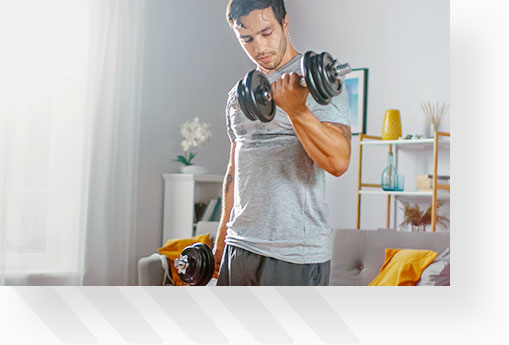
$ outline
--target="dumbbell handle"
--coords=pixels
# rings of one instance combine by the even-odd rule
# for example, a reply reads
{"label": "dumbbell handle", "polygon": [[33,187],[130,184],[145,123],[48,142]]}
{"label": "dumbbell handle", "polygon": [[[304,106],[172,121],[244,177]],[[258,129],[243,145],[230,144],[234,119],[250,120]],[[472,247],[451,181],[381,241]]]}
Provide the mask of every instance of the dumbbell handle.
{"label": "dumbbell handle", "polygon": [[[351,67],[349,63],[344,63],[346,64],[341,64],[336,66],[336,70],[335,77],[336,80],[343,80],[344,76],[352,71]],[[302,87],[307,88],[307,83],[306,85],[305,77],[301,76],[299,83]]]}
{"label": "dumbbell handle", "polygon": [[[336,66],[336,72],[335,79],[338,80],[343,80],[344,76],[352,71],[351,67],[349,63],[344,63],[346,64],[341,64]],[[299,85],[303,87],[303,88],[307,88],[307,84],[304,76],[301,76],[299,80]],[[270,92],[266,91],[265,90],[264,97],[265,99],[269,101],[273,98]]]}

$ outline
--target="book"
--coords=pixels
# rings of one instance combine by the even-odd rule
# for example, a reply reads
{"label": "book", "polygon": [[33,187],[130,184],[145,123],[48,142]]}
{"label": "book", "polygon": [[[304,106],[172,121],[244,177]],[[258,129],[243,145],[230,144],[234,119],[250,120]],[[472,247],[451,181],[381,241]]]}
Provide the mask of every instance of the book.
{"label": "book", "polygon": [[215,207],[217,203],[217,199],[210,199],[210,200],[207,204],[207,206],[200,220],[203,221],[208,221],[210,218]]}
{"label": "book", "polygon": [[195,223],[201,220],[203,214],[207,206],[207,203],[205,202],[196,202],[194,206],[194,221]]}
{"label": "book", "polygon": [[[416,182],[417,190],[420,191],[431,191],[433,188],[433,175],[429,174],[424,174],[426,175],[417,175]],[[437,175],[437,183],[440,184],[449,184],[450,182],[450,176],[442,175]]]}
{"label": "book", "polygon": [[217,201],[209,221],[217,221],[221,215],[221,210],[222,198],[218,196]]}

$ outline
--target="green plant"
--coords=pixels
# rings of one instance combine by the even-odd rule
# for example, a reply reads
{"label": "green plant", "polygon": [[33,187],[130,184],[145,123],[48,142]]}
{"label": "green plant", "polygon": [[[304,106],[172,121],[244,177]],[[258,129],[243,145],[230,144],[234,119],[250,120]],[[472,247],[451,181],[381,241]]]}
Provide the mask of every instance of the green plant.
{"label": "green plant", "polygon": [[[408,202],[402,202],[403,206],[401,209],[404,211],[404,219],[400,226],[402,228],[407,225],[419,226],[420,225],[427,225],[431,224],[432,219],[432,206],[430,205],[428,209],[424,212],[422,212],[418,204],[414,204],[412,207]],[[449,223],[449,219],[443,216],[437,215],[437,223],[445,226]],[[444,204],[444,200],[437,200],[437,210]]]}
{"label": "green plant", "polygon": [[196,156],[197,152],[195,153],[191,152],[191,149],[196,149],[209,141],[212,135],[210,128],[210,124],[206,123],[200,123],[199,118],[195,118],[191,121],[185,122],[180,125],[180,133],[184,138],[181,142],[181,147],[184,152],[184,155],[178,155],[174,161],[182,163],[186,166],[193,165],[193,163],[191,163],[192,159]]}
{"label": "green plant", "polygon": [[185,155],[178,155],[176,160],[175,161],[182,163],[186,166],[191,165],[193,165],[193,163],[191,163],[191,160],[197,155],[192,152],[189,152],[189,155],[186,151],[184,154]]}

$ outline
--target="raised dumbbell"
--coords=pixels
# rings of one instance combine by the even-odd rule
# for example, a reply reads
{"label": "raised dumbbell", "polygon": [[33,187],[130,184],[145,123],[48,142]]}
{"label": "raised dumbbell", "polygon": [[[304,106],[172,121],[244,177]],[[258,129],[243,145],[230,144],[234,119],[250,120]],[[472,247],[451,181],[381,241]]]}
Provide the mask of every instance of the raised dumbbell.
{"label": "raised dumbbell", "polygon": [[[313,98],[320,104],[325,105],[329,104],[333,97],[339,95],[342,91],[344,76],[352,71],[349,63],[339,64],[329,53],[325,52],[318,54],[312,51],[307,51],[301,59],[301,72],[302,76],[299,83],[302,87],[307,87]],[[252,121],[259,120],[263,122],[268,122],[272,121],[275,115],[276,106],[271,94],[271,84],[266,76],[258,70],[252,70],[246,74],[246,76],[238,82],[237,86],[238,104],[245,116]]]}
{"label": "raised dumbbell", "polygon": [[174,266],[177,270],[182,281],[190,285],[204,286],[211,280],[215,266],[213,253],[210,247],[203,243],[197,243],[186,247],[182,252],[179,258],[174,261]]}

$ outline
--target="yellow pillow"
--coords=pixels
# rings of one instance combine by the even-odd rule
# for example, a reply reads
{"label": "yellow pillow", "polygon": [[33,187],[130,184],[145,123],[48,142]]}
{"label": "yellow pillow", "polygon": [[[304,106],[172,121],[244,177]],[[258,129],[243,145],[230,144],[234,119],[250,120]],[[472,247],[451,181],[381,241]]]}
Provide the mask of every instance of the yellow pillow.
{"label": "yellow pillow", "polygon": [[420,279],[422,273],[427,266],[432,263],[437,256],[436,252],[429,250],[405,249],[399,249],[385,248],[385,260],[378,275],[370,282],[369,286],[415,286]]}
{"label": "yellow pillow", "polygon": [[196,237],[181,239],[172,239],[168,240],[164,246],[158,249],[158,253],[167,257],[171,262],[170,268],[172,273],[172,278],[176,285],[186,285],[180,278],[177,269],[173,266],[173,261],[179,257],[184,248],[198,242],[204,243],[210,246],[211,244],[210,238],[210,234],[207,234],[195,236]]}

